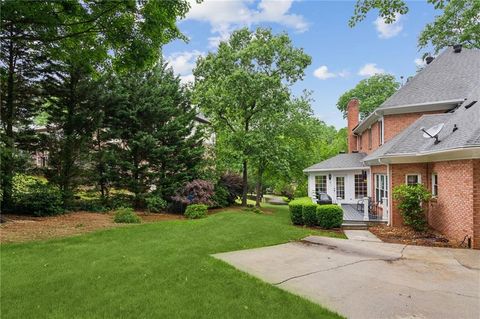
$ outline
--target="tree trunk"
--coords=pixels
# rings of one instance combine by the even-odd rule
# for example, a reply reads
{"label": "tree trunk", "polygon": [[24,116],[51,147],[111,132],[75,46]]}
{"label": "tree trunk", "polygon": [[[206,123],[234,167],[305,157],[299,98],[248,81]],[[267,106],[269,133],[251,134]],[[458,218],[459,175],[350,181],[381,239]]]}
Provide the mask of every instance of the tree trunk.
{"label": "tree trunk", "polygon": [[68,206],[73,198],[72,184],[72,180],[74,161],[74,149],[75,145],[74,128],[74,119],[77,100],[76,97],[76,90],[78,81],[78,77],[75,70],[72,70],[70,75],[69,92],[68,102],[66,106],[67,110],[66,119],[64,130],[64,144],[61,161],[62,161],[61,170],[59,178],[62,191],[64,205],[68,207]]}
{"label": "tree trunk", "polygon": [[8,52],[8,71],[6,99],[6,110],[5,114],[2,114],[2,120],[6,122],[5,135],[5,147],[3,152],[1,161],[2,163],[2,186],[3,192],[2,205],[2,209],[8,208],[12,208],[12,184],[14,167],[13,162],[14,139],[13,128],[14,106],[14,87],[15,61],[15,57],[13,40],[10,40]]}
{"label": "tree trunk", "polygon": [[259,165],[257,172],[256,194],[256,207],[260,207],[261,200],[263,196],[262,183],[263,185],[263,172],[264,170],[262,165]]}
{"label": "tree trunk", "polygon": [[247,206],[247,201],[248,183],[248,178],[247,165],[247,161],[245,158],[243,161],[243,183],[242,202],[242,206]]}

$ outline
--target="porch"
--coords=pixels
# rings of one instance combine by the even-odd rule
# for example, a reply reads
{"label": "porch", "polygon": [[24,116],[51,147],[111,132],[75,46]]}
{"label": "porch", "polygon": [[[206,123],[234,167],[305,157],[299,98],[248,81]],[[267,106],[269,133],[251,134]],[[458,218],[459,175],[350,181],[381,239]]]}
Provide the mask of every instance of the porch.
{"label": "porch", "polygon": [[359,204],[343,204],[341,205],[343,212],[343,218],[344,222],[387,222],[388,216],[384,216],[382,208],[378,208],[374,210],[370,209],[368,213],[369,214],[365,214],[362,208]]}

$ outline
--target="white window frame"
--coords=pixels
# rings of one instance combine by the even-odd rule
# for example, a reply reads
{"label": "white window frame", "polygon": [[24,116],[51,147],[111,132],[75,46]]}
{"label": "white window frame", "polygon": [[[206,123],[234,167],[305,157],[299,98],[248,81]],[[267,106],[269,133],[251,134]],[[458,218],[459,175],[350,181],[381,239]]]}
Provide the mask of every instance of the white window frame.
{"label": "white window frame", "polygon": [[[432,196],[436,198],[437,196],[438,198],[438,174],[436,173],[432,173],[431,180]],[[435,184],[435,179],[437,180]],[[436,189],[435,191],[435,187],[436,185]]]}
{"label": "white window frame", "polygon": [[[374,186],[375,200],[380,203],[382,203],[384,197],[388,198],[389,194],[388,185],[388,175],[386,174],[374,174]],[[383,192],[383,196],[380,196],[382,192]],[[379,196],[376,195],[378,194]]]}
{"label": "white window frame", "polygon": [[325,179],[325,189],[324,193],[328,193],[327,192],[328,176],[326,175],[315,175],[314,180],[314,186],[315,198],[317,195],[317,177],[324,177]]}
{"label": "white window frame", "polygon": [[418,181],[417,184],[421,184],[422,182],[421,178],[421,174],[413,173],[409,173],[405,175],[405,184],[409,185],[408,184],[408,177],[411,176],[416,176]]}

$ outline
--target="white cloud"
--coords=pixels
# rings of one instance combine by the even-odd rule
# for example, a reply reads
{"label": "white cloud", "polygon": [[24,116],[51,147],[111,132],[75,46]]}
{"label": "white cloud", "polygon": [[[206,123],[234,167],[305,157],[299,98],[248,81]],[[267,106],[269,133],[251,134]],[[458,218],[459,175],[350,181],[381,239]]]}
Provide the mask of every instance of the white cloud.
{"label": "white cloud", "polygon": [[263,23],[276,23],[287,27],[292,28],[298,32],[303,32],[308,29],[308,25],[303,16],[295,14],[289,13],[293,0],[261,0],[256,7],[252,6],[253,0],[206,0],[202,3],[198,3],[194,0],[190,0],[191,8],[186,17],[186,19],[208,22],[211,26],[211,33],[214,35],[208,39],[211,47],[216,47],[220,41],[226,40],[234,29],[245,26],[250,27],[251,25]]}
{"label": "white cloud", "polygon": [[383,39],[388,39],[397,36],[403,29],[403,27],[402,16],[397,14],[395,17],[395,21],[393,23],[387,24],[384,20],[383,18],[379,17],[374,21],[374,24],[378,33],[378,36]]}
{"label": "white cloud", "polygon": [[189,83],[193,83],[194,81],[194,76],[193,74],[190,74],[186,75],[180,76],[180,79],[181,83],[185,84]]}
{"label": "white cloud", "polygon": [[363,76],[369,77],[374,75],[377,74],[385,73],[385,70],[376,66],[378,65],[374,63],[367,63],[358,71],[358,75]]}
{"label": "white cloud", "polygon": [[417,58],[414,60],[414,64],[415,63],[417,67],[422,67],[426,65],[426,62],[423,60],[425,59]]}
{"label": "white cloud", "polygon": [[168,64],[168,65],[172,67],[175,73],[180,75],[180,79],[182,83],[194,82],[194,77],[191,70],[195,67],[197,58],[205,55],[205,53],[197,50],[192,50],[194,51],[190,51],[176,52],[164,58]]}
{"label": "white cloud", "polygon": [[339,76],[343,78],[351,77],[349,76],[351,75],[350,71],[346,70],[343,70],[339,72],[338,75]]}
{"label": "white cloud", "polygon": [[322,65],[313,72],[314,76],[322,80],[326,80],[327,79],[336,77],[337,75],[333,73],[329,72],[328,68],[326,65]]}
{"label": "white cloud", "polygon": [[191,73],[192,69],[194,68],[196,63],[196,59],[200,56],[206,55],[205,53],[197,50],[192,51],[176,52],[167,57],[166,58],[166,62],[173,68],[176,73],[183,75],[187,73]]}
{"label": "white cloud", "polygon": [[329,70],[327,66],[323,65],[314,70],[313,75],[318,78],[322,80],[324,80],[337,77],[345,78],[350,76],[352,74],[347,70],[345,69],[337,73],[331,72]]}

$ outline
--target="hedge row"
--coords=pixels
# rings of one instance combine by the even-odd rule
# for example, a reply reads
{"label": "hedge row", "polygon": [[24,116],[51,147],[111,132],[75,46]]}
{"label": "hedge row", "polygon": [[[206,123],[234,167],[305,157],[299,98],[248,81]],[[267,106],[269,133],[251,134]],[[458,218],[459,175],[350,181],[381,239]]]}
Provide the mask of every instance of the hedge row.
{"label": "hedge row", "polygon": [[309,197],[306,197],[293,200],[289,203],[290,216],[293,224],[298,225],[315,226],[319,226],[326,229],[340,227],[343,221],[343,211],[341,207],[337,205],[318,205],[312,202],[312,201]]}

